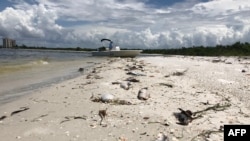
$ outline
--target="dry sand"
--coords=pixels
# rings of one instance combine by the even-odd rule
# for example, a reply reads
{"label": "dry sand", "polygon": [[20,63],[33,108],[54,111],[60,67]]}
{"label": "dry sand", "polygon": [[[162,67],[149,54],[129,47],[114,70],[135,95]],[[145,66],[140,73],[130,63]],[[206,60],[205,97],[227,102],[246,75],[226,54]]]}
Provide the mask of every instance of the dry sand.
{"label": "dry sand", "polygon": [[[250,124],[250,58],[202,57],[191,57],[175,56],[167,57],[157,56],[155,57],[141,57],[133,59],[127,58],[111,58],[103,63],[96,65],[92,70],[86,70],[80,77],[57,84],[45,89],[37,90],[34,94],[23,97],[13,102],[0,106],[0,139],[8,141],[36,141],[40,140],[49,141],[119,141],[154,141],[161,136],[166,135],[169,141],[206,141],[223,141],[223,125],[228,124]],[[198,119],[194,119],[187,125],[181,125],[174,115],[174,113],[180,114],[179,108],[194,112],[203,111],[191,117]],[[93,102],[93,97],[98,98],[103,94],[112,94],[117,100],[109,103]],[[150,98],[146,101],[137,99],[138,90],[145,87],[149,89],[146,91],[150,94]],[[121,88],[118,82],[124,82],[128,77],[133,77],[141,82],[132,82],[128,90]],[[107,115],[100,126],[101,119],[97,112],[107,109]],[[123,100],[131,103],[131,105],[121,105],[118,100]]]}

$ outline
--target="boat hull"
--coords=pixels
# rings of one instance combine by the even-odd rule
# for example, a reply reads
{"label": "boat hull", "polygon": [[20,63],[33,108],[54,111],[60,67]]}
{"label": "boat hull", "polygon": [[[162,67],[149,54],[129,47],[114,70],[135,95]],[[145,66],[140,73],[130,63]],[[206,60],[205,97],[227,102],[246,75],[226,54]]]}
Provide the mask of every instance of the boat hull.
{"label": "boat hull", "polygon": [[142,50],[126,50],[114,51],[110,50],[112,51],[96,51],[92,52],[92,56],[102,56],[117,57],[134,57],[140,54],[141,51],[142,53]]}

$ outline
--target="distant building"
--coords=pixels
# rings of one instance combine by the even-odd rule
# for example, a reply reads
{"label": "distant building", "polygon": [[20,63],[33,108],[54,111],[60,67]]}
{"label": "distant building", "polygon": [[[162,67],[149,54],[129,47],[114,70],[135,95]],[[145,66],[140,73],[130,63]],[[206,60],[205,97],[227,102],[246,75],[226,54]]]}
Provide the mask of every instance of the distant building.
{"label": "distant building", "polygon": [[7,38],[3,38],[3,48],[9,48],[16,47],[16,41],[12,39]]}

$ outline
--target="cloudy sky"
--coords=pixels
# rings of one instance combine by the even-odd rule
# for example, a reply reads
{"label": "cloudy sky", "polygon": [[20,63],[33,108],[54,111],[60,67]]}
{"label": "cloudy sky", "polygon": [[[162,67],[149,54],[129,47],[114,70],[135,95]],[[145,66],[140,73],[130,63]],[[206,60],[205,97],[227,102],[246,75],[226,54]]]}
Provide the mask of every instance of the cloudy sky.
{"label": "cloudy sky", "polygon": [[67,47],[77,47],[96,48],[103,45],[99,40],[103,38],[109,38],[113,40],[115,44],[123,48],[175,48],[195,46],[214,46],[218,44],[227,45],[238,41],[245,42],[250,42],[250,0],[0,0],[0,37],[7,37],[16,39],[18,45],[24,44],[30,46]]}

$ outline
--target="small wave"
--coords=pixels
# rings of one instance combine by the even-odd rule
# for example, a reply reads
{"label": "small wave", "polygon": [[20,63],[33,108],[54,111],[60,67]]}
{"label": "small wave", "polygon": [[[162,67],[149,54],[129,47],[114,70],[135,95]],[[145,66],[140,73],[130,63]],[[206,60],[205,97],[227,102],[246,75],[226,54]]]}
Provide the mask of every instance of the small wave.
{"label": "small wave", "polygon": [[33,61],[32,64],[37,65],[45,65],[49,64],[49,62],[44,60],[36,60],[38,61]]}

